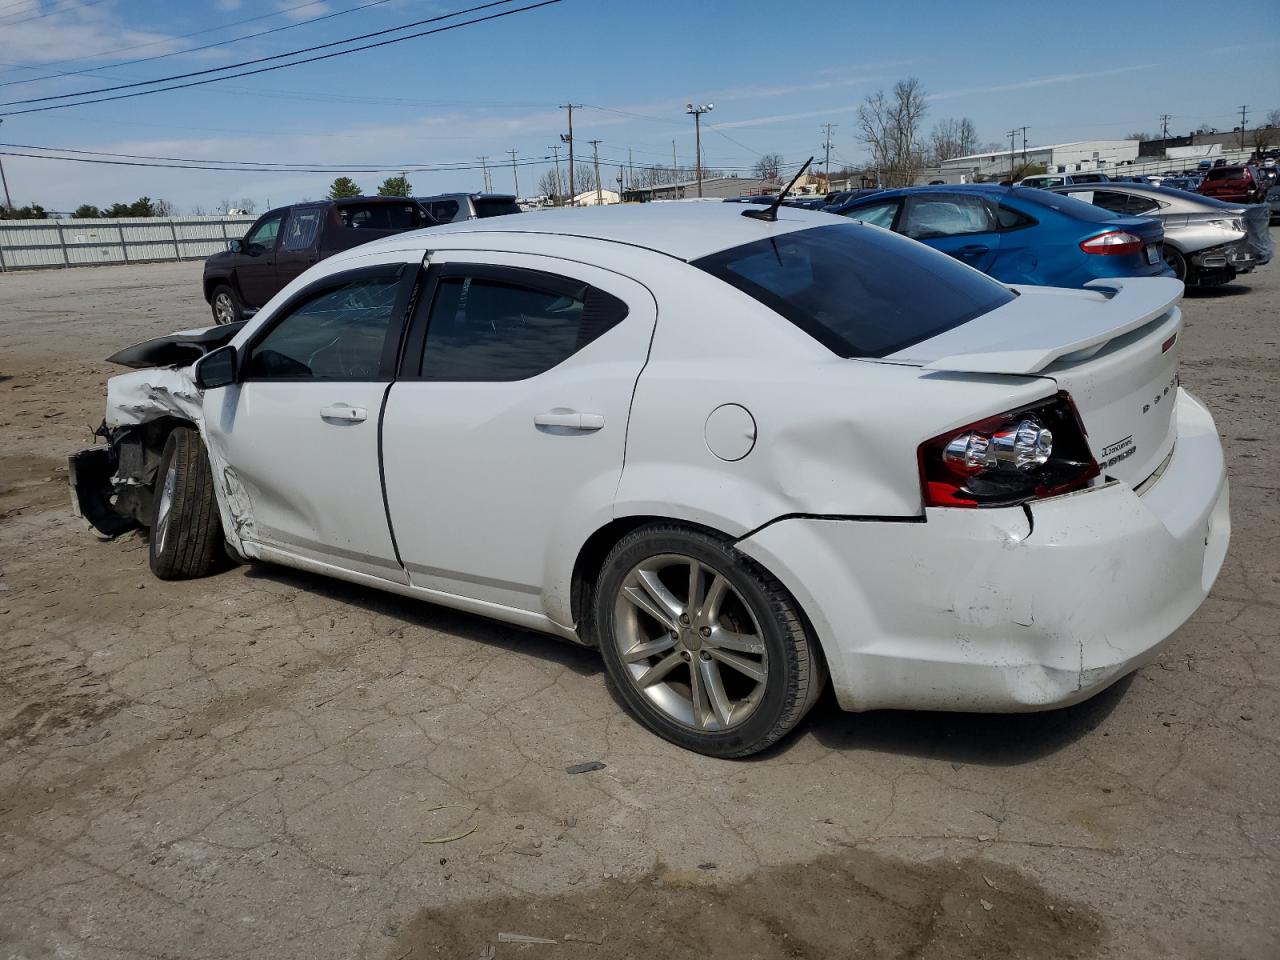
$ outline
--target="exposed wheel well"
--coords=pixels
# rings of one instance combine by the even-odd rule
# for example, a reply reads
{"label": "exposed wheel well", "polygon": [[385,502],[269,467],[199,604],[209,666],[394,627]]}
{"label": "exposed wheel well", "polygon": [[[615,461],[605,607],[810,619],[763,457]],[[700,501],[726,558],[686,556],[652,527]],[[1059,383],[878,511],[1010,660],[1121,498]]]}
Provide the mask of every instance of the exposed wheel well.
{"label": "exposed wheel well", "polygon": [[110,435],[114,469],[115,490],[117,495],[115,510],[147,527],[150,518],[152,489],[166,442],[173,430],[179,427],[195,428],[194,423],[179,417],[166,416],[141,425],[119,428]]}
{"label": "exposed wheel well", "polygon": [[203,283],[204,291],[204,297],[207,303],[212,303],[214,289],[220,286],[225,285],[235,291],[235,285],[230,277],[213,277],[205,279]]}

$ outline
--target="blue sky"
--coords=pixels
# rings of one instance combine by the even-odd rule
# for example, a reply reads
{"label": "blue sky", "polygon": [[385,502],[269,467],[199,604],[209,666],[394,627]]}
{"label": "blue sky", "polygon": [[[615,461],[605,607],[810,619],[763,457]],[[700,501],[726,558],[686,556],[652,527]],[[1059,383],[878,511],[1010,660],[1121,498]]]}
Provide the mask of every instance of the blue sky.
{"label": "blue sky", "polygon": [[[1203,123],[1230,130],[1243,102],[1253,119],[1280,105],[1273,77],[1280,43],[1273,23],[1249,36],[1216,31],[1226,20],[1204,16],[1204,3],[1163,3],[1148,16],[1123,15],[1112,30],[1094,15],[1074,26],[1055,9],[948,3],[887,4],[824,14],[819,7],[758,2],[565,0],[558,4],[500,20],[328,61],[146,97],[4,118],[0,142],[137,154],[302,164],[464,162],[483,155],[508,162],[492,173],[496,191],[513,188],[508,150],[523,158],[546,157],[564,127],[563,102],[588,104],[574,115],[577,144],[599,138],[602,159],[669,164],[673,138],[682,164],[693,161],[693,122],[684,113],[685,102],[715,103],[702,137],[706,165],[748,168],[760,153],[776,151],[795,162],[820,151],[822,123],[834,123],[835,159],[856,162],[866,155],[856,136],[855,110],[862,97],[905,76],[917,76],[932,96],[925,128],[946,117],[972,117],[983,140],[999,141],[1011,127],[1027,125],[1030,144],[1121,137],[1134,130],[1158,130],[1160,113],[1174,114],[1170,131],[1183,132]],[[0,97],[2,101],[59,94],[191,71],[317,44],[471,6],[479,0],[399,0],[210,50],[182,54],[188,48],[359,6],[370,0],[325,0],[299,8],[300,0],[0,0]],[[263,207],[326,194],[331,174],[185,171],[98,166],[4,157],[14,203],[37,201],[56,211],[148,195],[167,198],[184,210],[246,196]],[[416,193],[481,188],[479,170],[411,174]],[[529,194],[544,166],[521,167],[521,193]],[[371,193],[382,174],[360,174],[354,178]],[[175,56],[129,66],[119,61],[163,53]],[[58,71],[93,72],[18,84]],[[245,18],[266,16],[251,23],[211,30]]]}

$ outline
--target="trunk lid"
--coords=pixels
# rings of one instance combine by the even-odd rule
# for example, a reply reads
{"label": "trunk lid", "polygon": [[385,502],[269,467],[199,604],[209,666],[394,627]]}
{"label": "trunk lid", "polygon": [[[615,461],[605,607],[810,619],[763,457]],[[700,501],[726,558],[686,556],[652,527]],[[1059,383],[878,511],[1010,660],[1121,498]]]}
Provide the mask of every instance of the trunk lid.
{"label": "trunk lid", "polygon": [[1172,414],[1178,381],[1181,282],[1167,278],[1118,278],[1092,281],[1084,291],[1031,287],[1016,288],[1021,295],[1014,301],[947,332],[886,358],[890,361],[917,364],[927,370],[984,374],[1030,375],[1050,378],[1071,395],[1087,430],[1090,447],[1104,474],[1137,485],[1150,476],[1171,451],[1177,430]]}

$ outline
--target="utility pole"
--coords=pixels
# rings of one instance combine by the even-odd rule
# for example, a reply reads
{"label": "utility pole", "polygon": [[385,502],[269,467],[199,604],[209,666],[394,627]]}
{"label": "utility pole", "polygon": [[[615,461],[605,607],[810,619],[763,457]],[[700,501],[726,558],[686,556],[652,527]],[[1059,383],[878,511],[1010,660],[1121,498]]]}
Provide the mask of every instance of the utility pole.
{"label": "utility pole", "polygon": [[589,141],[593,148],[593,160],[595,175],[597,199],[597,205],[603,205],[602,185],[599,165],[598,150],[598,144],[603,141],[596,139]]}
{"label": "utility pole", "polygon": [[1168,121],[1173,118],[1168,113],[1160,115],[1160,119],[1162,126],[1162,147],[1167,147],[1168,131]]}
{"label": "utility pole", "polygon": [[486,156],[481,156],[477,158],[482,164],[484,192],[490,192],[489,173],[488,175],[487,160],[490,159]]}
{"label": "utility pole", "polygon": [[512,160],[512,168],[515,194],[518,200],[520,194],[518,182],[518,176],[516,158],[517,154],[517,150],[513,149],[505,152],[510,153]]}
{"label": "utility pole", "polygon": [[568,110],[568,133],[560,135],[562,142],[568,145],[569,155],[568,159],[569,171],[569,205],[574,205],[576,196],[575,177],[575,169],[573,127],[573,110],[577,107],[582,107],[581,103],[576,105],[570,102],[560,107]]}
{"label": "utility pole", "polygon": [[[560,165],[559,151],[562,147],[558,144],[551,147],[555,160],[555,169],[556,173],[555,182],[555,194],[563,195],[563,182]],[[553,206],[557,197],[553,195]]]}
{"label": "utility pole", "polygon": [[[0,159],[0,183],[3,183],[3,187],[5,196],[5,205],[7,209],[12,210],[13,206],[10,196],[6,178],[5,178],[2,159]],[[4,121],[0,118],[0,126]]]}
{"label": "utility pole", "polygon": [[677,189],[675,185],[678,183],[678,173],[676,149],[676,140],[672,139],[672,156],[673,160],[672,167],[672,183],[673,187],[672,194],[672,199],[678,199],[677,194]]}
{"label": "utility pole", "polygon": [[1014,180],[1015,166],[1014,168],[1015,158],[1015,141],[1017,130],[1016,128],[1007,132],[1010,139],[1010,171],[1009,175],[1010,185]]}
{"label": "utility pole", "polygon": [[702,198],[703,194],[702,172],[700,142],[700,119],[703,114],[709,112],[713,109],[713,104],[700,105],[695,107],[692,103],[688,103],[686,112],[695,116],[696,172],[698,197]]}
{"label": "utility pole", "polygon": [[634,174],[634,167],[632,157],[632,150],[629,146],[628,151],[628,168],[627,183],[629,189],[634,189],[635,185]]}
{"label": "utility pole", "polygon": [[1245,104],[1240,107],[1241,113],[1240,134],[1239,139],[1241,151],[1245,148],[1245,133],[1247,113],[1248,108]]}
{"label": "utility pole", "polygon": [[1030,127],[1024,126],[1018,129],[1020,129],[1022,137],[1022,164],[1025,169],[1027,162],[1027,131]]}
{"label": "utility pole", "polygon": [[832,128],[839,125],[828,123],[824,125],[825,129],[825,137],[823,145],[825,149],[825,170],[826,190],[831,191],[830,180],[830,155],[833,144],[831,134]]}

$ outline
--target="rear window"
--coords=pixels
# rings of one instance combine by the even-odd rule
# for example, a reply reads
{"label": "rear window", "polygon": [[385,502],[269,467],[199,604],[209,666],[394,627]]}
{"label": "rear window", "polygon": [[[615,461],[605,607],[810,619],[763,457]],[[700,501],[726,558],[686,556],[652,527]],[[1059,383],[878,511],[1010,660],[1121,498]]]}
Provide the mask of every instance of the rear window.
{"label": "rear window", "polygon": [[693,261],[693,265],[732,285],[783,316],[841,357],[883,357],[956,327],[1011,301],[1015,295],[1001,284],[931,248],[882,230],[851,223],[812,228],[757,241]]}
{"label": "rear window", "polygon": [[514,199],[503,198],[476,198],[474,202],[478,218],[485,218],[522,212]]}
{"label": "rear window", "polygon": [[1011,195],[1022,201],[1052,209],[1072,218],[1092,222],[1105,222],[1115,219],[1117,214],[1063,194],[1028,188],[1018,188],[1011,191]]}
{"label": "rear window", "polygon": [[1207,180],[1238,180],[1245,179],[1245,170],[1242,168],[1233,168],[1225,167],[1211,170],[1208,174]]}

